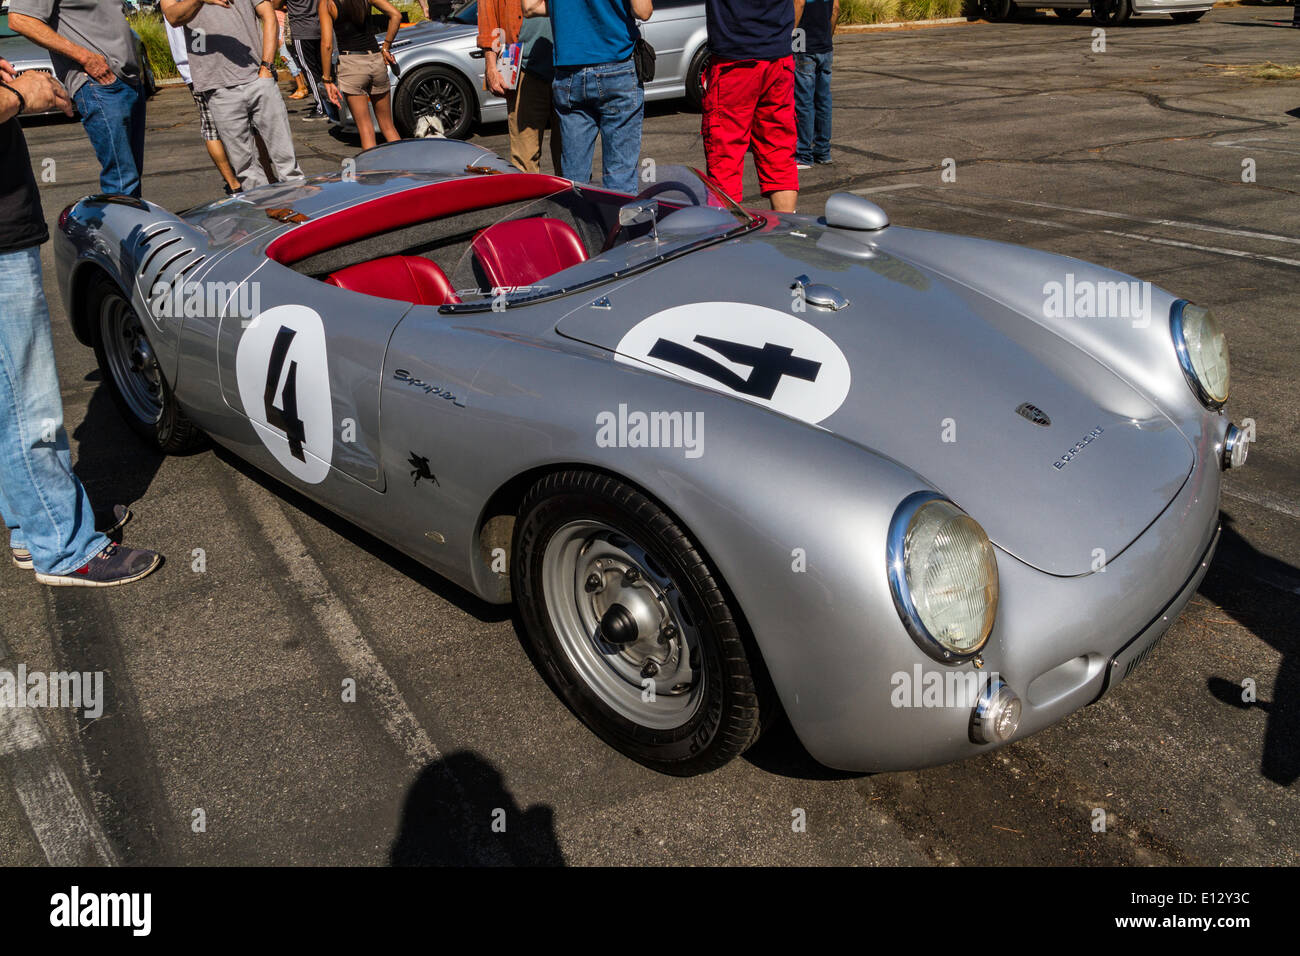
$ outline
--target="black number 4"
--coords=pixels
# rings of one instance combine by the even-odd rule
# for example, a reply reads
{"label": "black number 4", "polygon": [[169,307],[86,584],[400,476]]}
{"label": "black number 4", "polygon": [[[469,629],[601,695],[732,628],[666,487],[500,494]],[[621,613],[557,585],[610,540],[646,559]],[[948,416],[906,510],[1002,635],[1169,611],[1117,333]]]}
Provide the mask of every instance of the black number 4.
{"label": "black number 4", "polygon": [[305,425],[298,416],[296,386],[297,362],[290,362],[282,394],[282,407],[275,406],[275,396],[288,352],[296,334],[295,330],[282,326],[277,334],[271,353],[264,393],[264,405],[266,420],[268,424],[283,431],[287,437],[291,453],[298,460],[305,461],[303,446],[305,442]]}
{"label": "black number 4", "polygon": [[710,377],[736,392],[770,401],[782,379],[787,376],[811,382],[816,380],[822,364],[795,356],[792,348],[766,343],[762,348],[697,334],[694,341],[722,355],[730,361],[751,366],[749,377],[742,378],[729,368],[692,348],[664,338],[658,339],[648,356],[681,366]]}

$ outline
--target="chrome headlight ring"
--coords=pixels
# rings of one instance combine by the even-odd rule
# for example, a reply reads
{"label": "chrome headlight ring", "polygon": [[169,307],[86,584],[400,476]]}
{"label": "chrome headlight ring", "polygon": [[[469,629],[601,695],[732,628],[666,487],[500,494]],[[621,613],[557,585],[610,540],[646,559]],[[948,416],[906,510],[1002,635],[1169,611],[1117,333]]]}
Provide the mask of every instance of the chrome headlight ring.
{"label": "chrome headlight ring", "polygon": [[[1209,392],[1196,369],[1186,339],[1186,323],[1185,310],[1193,304],[1181,298],[1172,305],[1170,316],[1170,331],[1178,361],[1189,386],[1202,404],[1208,409],[1215,411],[1222,409],[1226,403],[1228,396],[1226,392],[1220,400]],[[1225,366],[1227,361],[1225,354]]]}
{"label": "chrome headlight ring", "polygon": [[[887,539],[887,574],[892,598],[901,620],[912,639],[928,657],[945,664],[955,665],[972,660],[979,656],[987,644],[996,614],[997,597],[996,588],[996,561],[993,565],[995,589],[988,625],[977,644],[965,650],[957,650],[941,642],[927,627],[917,606],[908,577],[907,556],[907,538],[914,519],[920,510],[933,502],[940,502],[960,513],[959,508],[945,497],[933,491],[919,491],[910,495],[901,502],[891,519]],[[987,544],[987,537],[980,527],[980,532]]]}

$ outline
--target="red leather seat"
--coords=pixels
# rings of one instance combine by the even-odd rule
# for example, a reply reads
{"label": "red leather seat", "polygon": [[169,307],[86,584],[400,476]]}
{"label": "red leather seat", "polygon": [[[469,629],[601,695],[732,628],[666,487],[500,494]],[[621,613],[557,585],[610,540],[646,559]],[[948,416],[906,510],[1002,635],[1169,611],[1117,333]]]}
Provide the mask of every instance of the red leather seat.
{"label": "red leather seat", "polygon": [[363,294],[415,304],[437,306],[460,301],[442,268],[424,257],[396,255],[363,262],[335,272],[324,280],[329,284]]}
{"label": "red leather seat", "polygon": [[576,231],[563,221],[551,218],[529,218],[498,223],[480,232],[472,241],[472,249],[489,283],[494,287],[517,287],[526,286],[586,260],[586,250]]}

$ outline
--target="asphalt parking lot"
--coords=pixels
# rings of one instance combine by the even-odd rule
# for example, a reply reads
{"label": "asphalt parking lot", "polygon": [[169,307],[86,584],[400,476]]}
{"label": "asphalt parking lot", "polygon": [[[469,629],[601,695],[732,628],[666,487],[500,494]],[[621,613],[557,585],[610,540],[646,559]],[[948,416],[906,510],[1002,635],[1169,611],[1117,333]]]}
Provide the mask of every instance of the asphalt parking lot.
{"label": "asphalt parking lot", "polygon": [[[0,863],[363,864],[442,862],[613,864],[1300,864],[1300,326],[1295,315],[1300,267],[1300,82],[1253,79],[1243,64],[1300,61],[1300,31],[1279,27],[1290,7],[1219,7],[1196,25],[1149,17],[1109,31],[1099,53],[1087,17],[844,35],[836,45],[834,165],[806,173],[799,211],[816,213],[833,190],[864,190],[901,223],[1015,242],[1112,266],[1213,307],[1227,330],[1233,358],[1232,419],[1254,418],[1259,436],[1246,468],[1226,476],[1223,543],[1199,594],[1141,671],[1100,702],[1036,736],[975,760],[920,772],[850,776],[817,766],[781,724],[747,756],[710,775],[684,780],[658,776],[610,750],[573,718],[530,665],[510,609],[484,605],[361,532],[213,450],[166,460],[147,453],[118,419],[89,352],[75,342],[59,304],[46,246],[46,270],[68,427],[79,471],[97,502],[127,502],[137,511],[127,541],[164,550],[169,563],[146,582],[117,590],[43,589],[6,562],[0,569],[0,666],[106,672],[109,702],[99,720],[47,709],[0,715]],[[171,209],[219,195],[186,90],[166,87],[149,105],[145,196]],[[41,187],[47,218],[96,187],[97,167],[81,127],[69,122],[31,121],[27,132],[34,163],[54,159],[57,180]],[[643,155],[703,167],[698,116],[677,103],[649,107]],[[333,171],[357,147],[300,118],[290,102],[301,164],[309,175]],[[508,139],[503,124],[481,130],[475,141],[500,151]],[[340,702],[340,683],[351,676],[368,691],[355,705]],[[506,810],[506,834],[490,830],[495,809]],[[1242,703],[1240,685],[1253,679],[1258,700]],[[1106,810],[1106,831],[1093,831],[1096,808]],[[791,828],[795,810],[806,812],[806,832]]]}

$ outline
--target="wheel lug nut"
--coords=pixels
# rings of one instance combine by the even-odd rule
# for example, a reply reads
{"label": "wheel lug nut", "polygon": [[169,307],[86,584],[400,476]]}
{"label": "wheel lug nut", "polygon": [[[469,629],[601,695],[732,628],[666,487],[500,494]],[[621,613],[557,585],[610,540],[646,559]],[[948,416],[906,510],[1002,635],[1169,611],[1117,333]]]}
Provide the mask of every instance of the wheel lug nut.
{"label": "wheel lug nut", "polygon": [[673,624],[669,623],[662,628],[659,635],[659,644],[666,645],[678,636],[677,628]]}
{"label": "wheel lug nut", "polygon": [[636,584],[640,579],[641,575],[637,568],[632,567],[625,570],[623,577],[624,583],[631,585]]}
{"label": "wheel lug nut", "polygon": [[644,678],[653,678],[659,673],[659,665],[655,660],[651,659],[645,662],[641,670],[641,676]]}
{"label": "wheel lug nut", "polygon": [[585,584],[585,590],[589,593],[595,592],[601,589],[603,585],[603,576],[594,572],[587,577]]}

